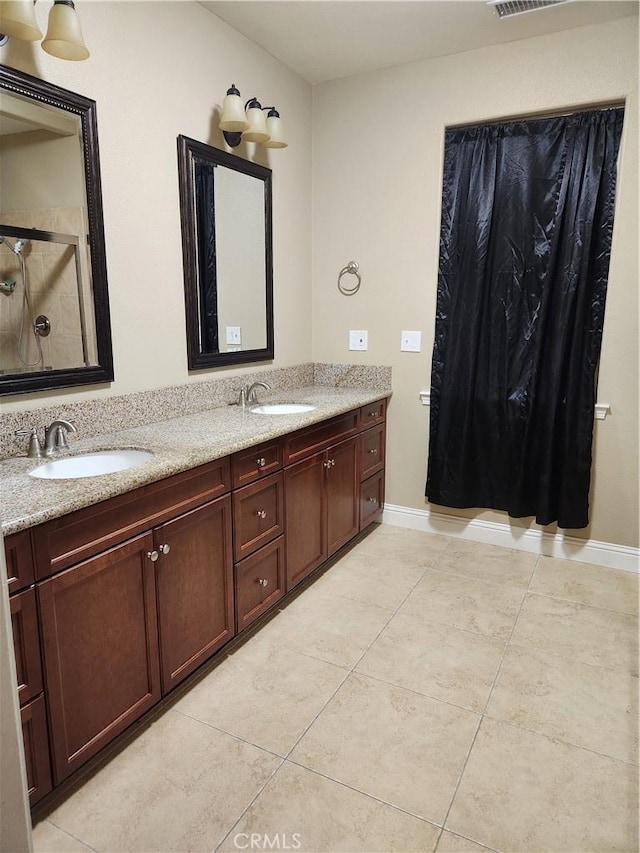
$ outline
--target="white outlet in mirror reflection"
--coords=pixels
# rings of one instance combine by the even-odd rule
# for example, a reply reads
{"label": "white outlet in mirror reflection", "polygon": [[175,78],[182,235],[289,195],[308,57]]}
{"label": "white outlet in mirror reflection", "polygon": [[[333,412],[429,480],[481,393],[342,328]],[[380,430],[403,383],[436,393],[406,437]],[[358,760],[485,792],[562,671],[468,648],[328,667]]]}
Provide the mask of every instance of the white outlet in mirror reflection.
{"label": "white outlet in mirror reflection", "polygon": [[239,349],[241,344],[241,326],[226,326],[226,344],[231,345]]}

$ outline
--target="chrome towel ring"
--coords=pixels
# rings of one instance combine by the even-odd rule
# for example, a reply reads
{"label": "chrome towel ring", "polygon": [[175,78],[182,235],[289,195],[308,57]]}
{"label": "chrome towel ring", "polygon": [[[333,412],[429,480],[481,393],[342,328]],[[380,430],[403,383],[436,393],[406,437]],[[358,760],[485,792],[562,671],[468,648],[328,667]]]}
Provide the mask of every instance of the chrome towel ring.
{"label": "chrome towel ring", "polygon": [[[338,290],[344,295],[349,296],[354,294],[359,290],[361,282],[361,277],[359,271],[359,267],[358,263],[354,261],[350,261],[340,272],[338,278]],[[358,282],[349,288],[342,284],[341,279],[347,273],[355,275]]]}

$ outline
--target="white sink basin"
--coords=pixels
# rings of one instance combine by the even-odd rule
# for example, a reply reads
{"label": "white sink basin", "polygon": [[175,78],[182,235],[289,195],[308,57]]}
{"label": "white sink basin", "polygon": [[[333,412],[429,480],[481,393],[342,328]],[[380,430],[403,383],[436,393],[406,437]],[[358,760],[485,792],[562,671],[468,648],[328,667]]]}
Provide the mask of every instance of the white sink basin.
{"label": "white sink basin", "polygon": [[251,413],[267,415],[280,415],[295,414],[313,411],[317,407],[306,404],[300,404],[284,403],[278,404],[274,403],[255,406],[251,409]]}
{"label": "white sink basin", "polygon": [[134,468],[153,458],[154,454],[150,451],[130,449],[121,450],[107,450],[66,457],[47,462],[29,472],[30,476],[43,479],[73,479],[108,474]]}

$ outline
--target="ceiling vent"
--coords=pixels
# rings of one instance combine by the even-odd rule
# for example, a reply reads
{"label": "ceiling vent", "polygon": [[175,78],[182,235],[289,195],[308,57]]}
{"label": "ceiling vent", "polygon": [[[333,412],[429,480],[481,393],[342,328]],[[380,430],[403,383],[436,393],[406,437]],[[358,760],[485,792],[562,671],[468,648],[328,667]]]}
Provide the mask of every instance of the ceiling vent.
{"label": "ceiling vent", "polygon": [[521,14],[527,12],[535,11],[546,7],[568,2],[570,0],[489,0],[488,5],[493,7],[499,18],[505,18]]}

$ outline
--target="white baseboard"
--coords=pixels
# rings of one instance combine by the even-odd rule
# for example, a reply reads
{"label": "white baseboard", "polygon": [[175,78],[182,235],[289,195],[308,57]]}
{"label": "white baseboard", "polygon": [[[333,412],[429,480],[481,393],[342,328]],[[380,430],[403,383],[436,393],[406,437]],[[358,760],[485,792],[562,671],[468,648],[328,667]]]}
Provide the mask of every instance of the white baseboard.
{"label": "white baseboard", "polygon": [[455,537],[564,559],[568,559],[633,572],[639,572],[640,552],[638,548],[593,540],[585,540],[561,534],[552,534],[539,530],[525,529],[501,523],[450,516],[430,511],[385,504],[382,521],[387,524]]}

